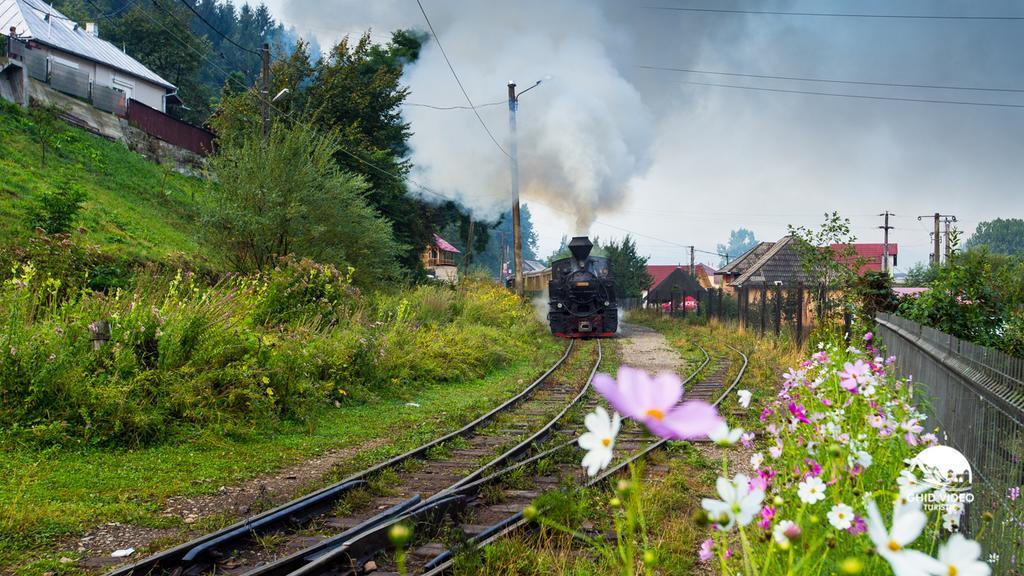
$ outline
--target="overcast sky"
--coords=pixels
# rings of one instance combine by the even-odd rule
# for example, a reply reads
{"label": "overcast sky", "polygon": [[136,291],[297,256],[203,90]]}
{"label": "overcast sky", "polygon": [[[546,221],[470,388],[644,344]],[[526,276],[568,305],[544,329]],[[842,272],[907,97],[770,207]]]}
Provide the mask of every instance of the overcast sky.
{"label": "overcast sky", "polygon": [[[750,228],[760,240],[776,240],[789,224],[815,226],[832,209],[852,219],[859,242],[881,242],[881,211],[895,212],[890,240],[900,245],[899,270],[928,257],[930,222],[915,217],[937,211],[957,216],[966,237],[980,220],[1024,216],[1024,109],[837,97],[700,85],[691,82],[896,98],[1024,104],[1024,20],[937,20],[701,13],[649,9],[643,5],[869,14],[1024,16],[1024,5],[1009,1],[960,2],[933,0],[755,2],[532,0],[513,2],[422,0],[429,18],[472,100],[478,105],[504,100],[507,80],[516,80],[521,88],[546,78],[539,88],[522,97],[519,116],[522,196],[531,205],[544,254],[552,252],[562,235],[585,232],[607,238],[633,231],[643,252],[660,265],[687,261],[683,243],[711,251],[737,227]],[[479,111],[499,145],[494,144],[471,111],[407,107],[418,182],[462,202],[483,218],[491,217],[510,202],[507,107],[495,104]],[[375,39],[384,40],[394,27],[427,28],[415,0],[267,0],[276,17],[330,46],[343,35],[373,28]],[[412,102],[443,106],[464,105],[466,100],[433,41],[406,74]],[[1015,89],[1023,92],[911,88],[766,79],[641,69],[639,64],[749,74],[892,83]],[[717,258],[705,255],[698,259],[717,265]]]}

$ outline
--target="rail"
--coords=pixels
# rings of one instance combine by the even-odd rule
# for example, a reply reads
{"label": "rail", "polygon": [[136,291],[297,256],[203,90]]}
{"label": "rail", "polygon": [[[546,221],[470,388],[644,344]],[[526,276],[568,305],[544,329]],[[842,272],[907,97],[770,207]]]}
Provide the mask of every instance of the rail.
{"label": "rail", "polygon": [[[217,531],[179,545],[130,565],[111,571],[107,576],[125,576],[158,573],[162,570],[180,569],[191,565],[215,548],[247,538],[258,532],[264,532],[303,517],[311,517],[329,508],[340,498],[353,489],[363,485],[367,478],[382,470],[425,455],[432,449],[457,438],[467,436],[502,413],[523,402],[556,370],[563,365],[574,347],[575,341],[571,341],[560,359],[533,382],[518,394],[461,428],[404,453],[354,474],[340,481],[260,514],[243,520]],[[394,514],[403,512],[400,505],[388,511]],[[385,514],[373,517],[377,523],[386,519]]]}

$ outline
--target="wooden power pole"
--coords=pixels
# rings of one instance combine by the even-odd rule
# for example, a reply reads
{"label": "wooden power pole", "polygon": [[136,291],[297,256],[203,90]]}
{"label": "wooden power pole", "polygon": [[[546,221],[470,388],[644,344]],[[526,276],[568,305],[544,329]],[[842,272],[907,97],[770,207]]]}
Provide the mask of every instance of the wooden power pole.
{"label": "wooden power pole", "polygon": [[268,43],[264,43],[261,51],[262,63],[262,134],[265,140],[269,135],[270,127],[270,49]]}

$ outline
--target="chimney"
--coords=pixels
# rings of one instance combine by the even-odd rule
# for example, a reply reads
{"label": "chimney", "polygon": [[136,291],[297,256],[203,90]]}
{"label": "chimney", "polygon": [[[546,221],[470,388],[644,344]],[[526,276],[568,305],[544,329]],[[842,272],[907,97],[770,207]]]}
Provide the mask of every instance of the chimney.
{"label": "chimney", "polygon": [[85,29],[87,33],[92,35],[98,38],[98,27],[96,23],[92,22],[87,22],[85,25]]}
{"label": "chimney", "polygon": [[580,263],[586,260],[590,253],[593,246],[589,238],[584,236],[585,237],[573,237],[567,246],[575,259]]}

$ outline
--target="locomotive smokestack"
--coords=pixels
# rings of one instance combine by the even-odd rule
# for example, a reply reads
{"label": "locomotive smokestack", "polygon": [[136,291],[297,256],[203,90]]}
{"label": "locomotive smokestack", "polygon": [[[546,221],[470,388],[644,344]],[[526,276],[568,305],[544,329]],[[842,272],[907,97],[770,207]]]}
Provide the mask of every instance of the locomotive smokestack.
{"label": "locomotive smokestack", "polygon": [[586,260],[592,250],[593,244],[586,235],[581,237],[573,237],[567,246],[575,259],[579,262]]}

